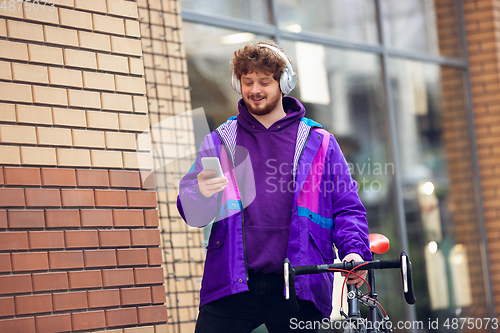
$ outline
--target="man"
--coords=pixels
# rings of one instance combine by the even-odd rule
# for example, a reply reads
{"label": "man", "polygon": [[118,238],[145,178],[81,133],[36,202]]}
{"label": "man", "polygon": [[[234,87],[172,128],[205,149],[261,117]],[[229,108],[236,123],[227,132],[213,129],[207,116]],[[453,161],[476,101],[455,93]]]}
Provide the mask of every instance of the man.
{"label": "man", "polygon": [[[296,276],[296,290],[301,311],[295,314],[284,299],[283,262],[287,257],[293,266],[332,263],[335,257],[334,243],[342,260],[371,260],[365,209],[358,198],[356,182],[351,178],[347,164],[333,135],[325,131],[320,124],[304,117],[305,109],[299,101],[286,95],[295,87],[295,77],[290,62],[274,42],[268,41],[248,45],[235,52],[233,60],[233,88],[243,96],[238,105],[239,115],[230,119],[205,138],[195,163],[189,173],[181,180],[178,201],[178,210],[189,225],[200,227],[214,221],[209,241],[201,291],[200,311],[195,332],[249,332],[264,322],[270,333],[292,331],[290,327],[291,318],[301,321],[319,321],[324,317],[329,317],[332,307],[333,273]],[[215,170],[203,170],[201,157],[218,156],[225,176],[215,177]],[[359,286],[363,283],[359,277],[347,282]]]}

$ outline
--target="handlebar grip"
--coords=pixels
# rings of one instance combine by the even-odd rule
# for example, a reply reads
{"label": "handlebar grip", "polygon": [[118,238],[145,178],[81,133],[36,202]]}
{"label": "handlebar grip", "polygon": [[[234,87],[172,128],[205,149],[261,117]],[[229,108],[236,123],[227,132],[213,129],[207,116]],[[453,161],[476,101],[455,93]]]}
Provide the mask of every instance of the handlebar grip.
{"label": "handlebar grip", "polygon": [[295,288],[295,270],[291,266],[289,259],[285,257],[284,264],[284,271],[285,293],[285,298],[286,298],[290,308],[294,312],[300,312],[300,307],[297,300]]}
{"label": "handlebar grip", "polygon": [[416,300],[413,289],[412,276],[412,266],[408,256],[406,252],[402,251],[400,256],[401,264],[401,273],[403,286],[403,290],[405,299],[408,304],[415,304]]}

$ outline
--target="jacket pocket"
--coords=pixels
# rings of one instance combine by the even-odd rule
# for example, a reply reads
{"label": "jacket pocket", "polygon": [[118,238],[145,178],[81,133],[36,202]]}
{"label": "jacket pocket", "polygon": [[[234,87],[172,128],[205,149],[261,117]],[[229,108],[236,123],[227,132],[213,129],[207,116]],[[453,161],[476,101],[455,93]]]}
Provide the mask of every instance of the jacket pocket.
{"label": "jacket pocket", "polygon": [[230,252],[229,242],[224,248],[224,244],[228,226],[226,222],[222,224],[219,220],[218,224],[213,224],[207,248],[201,292],[201,297],[212,297],[220,295],[222,289],[231,284],[231,265],[229,264]]}
{"label": "jacket pocket", "polygon": [[318,235],[317,235],[310,230],[309,231],[310,238],[315,248],[321,255],[322,257],[325,261],[333,261],[336,257],[335,252],[333,248],[333,242],[330,240],[325,239],[325,238]]}
{"label": "jacket pocket", "polygon": [[208,244],[206,248],[209,250],[212,249],[220,248],[224,243],[227,230],[227,223],[222,223],[219,221],[218,223],[213,225],[212,227],[210,236]]}

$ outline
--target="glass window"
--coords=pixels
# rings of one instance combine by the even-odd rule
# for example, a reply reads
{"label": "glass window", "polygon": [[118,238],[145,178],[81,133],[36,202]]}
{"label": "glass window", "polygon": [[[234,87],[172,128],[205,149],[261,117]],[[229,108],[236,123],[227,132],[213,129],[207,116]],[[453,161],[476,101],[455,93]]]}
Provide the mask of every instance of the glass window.
{"label": "glass window", "polygon": [[238,0],[180,0],[182,10],[183,9],[187,9],[199,12],[205,14],[217,15],[240,19],[249,20],[262,23],[272,23],[270,5],[269,0],[254,0],[250,1]]}
{"label": "glass window", "polygon": [[439,55],[454,57],[460,57],[461,55],[457,2],[455,1],[439,1],[437,7],[434,0],[408,0],[404,1],[396,0],[381,0],[384,29],[384,36],[388,45],[395,48],[411,51],[416,51]]}
{"label": "glass window", "polygon": [[[393,184],[394,164],[388,161],[387,142],[387,130],[384,113],[382,105],[383,95],[380,58],[376,55],[327,47],[316,44],[289,41],[285,40],[282,45],[297,74],[297,86],[290,95],[303,103],[306,109],[306,116],[320,123],[335,136],[350,166],[353,177],[358,183],[359,195],[367,211],[368,221],[371,233],[381,233],[388,237],[392,246],[388,253],[377,257],[379,259],[394,259],[399,257],[399,243],[394,210],[394,199]],[[380,301],[393,319],[403,319],[403,297],[399,294],[381,293]],[[400,285],[399,271],[377,271],[377,288],[387,290]],[[334,304],[339,304],[339,299],[334,299]]]}
{"label": "glass window", "polygon": [[378,42],[378,31],[376,21],[376,17],[375,4],[373,0],[350,0],[346,1],[336,0],[317,0],[313,1],[291,0],[277,0],[277,15],[280,28],[286,30],[293,32],[310,32],[326,34],[356,42],[361,42],[374,44]]}
{"label": "glass window", "polygon": [[392,102],[396,113],[399,154],[408,236],[410,240],[410,255],[413,260],[413,271],[415,294],[419,296],[416,305],[418,319],[425,321],[439,319],[440,324],[448,318],[486,315],[480,256],[473,191],[473,177],[466,107],[464,96],[464,74],[461,70],[406,60],[390,59],[389,65],[393,97]]}

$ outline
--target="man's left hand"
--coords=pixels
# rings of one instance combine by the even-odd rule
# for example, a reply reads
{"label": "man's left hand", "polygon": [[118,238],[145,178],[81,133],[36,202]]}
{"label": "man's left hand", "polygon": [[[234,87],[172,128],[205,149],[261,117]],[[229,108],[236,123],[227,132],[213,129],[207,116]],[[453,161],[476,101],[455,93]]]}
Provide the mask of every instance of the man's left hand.
{"label": "man's left hand", "polygon": [[[359,277],[355,275],[351,274],[347,280],[347,284],[356,284],[356,287],[359,288],[363,285],[364,281]],[[347,261],[349,262],[353,260],[356,262],[360,262],[364,261],[360,255],[356,253],[350,253],[344,257],[343,261]],[[353,272],[359,275],[364,279],[366,279],[367,274],[367,270],[362,270],[358,271]],[[342,276],[345,276],[347,273],[342,272]]]}

